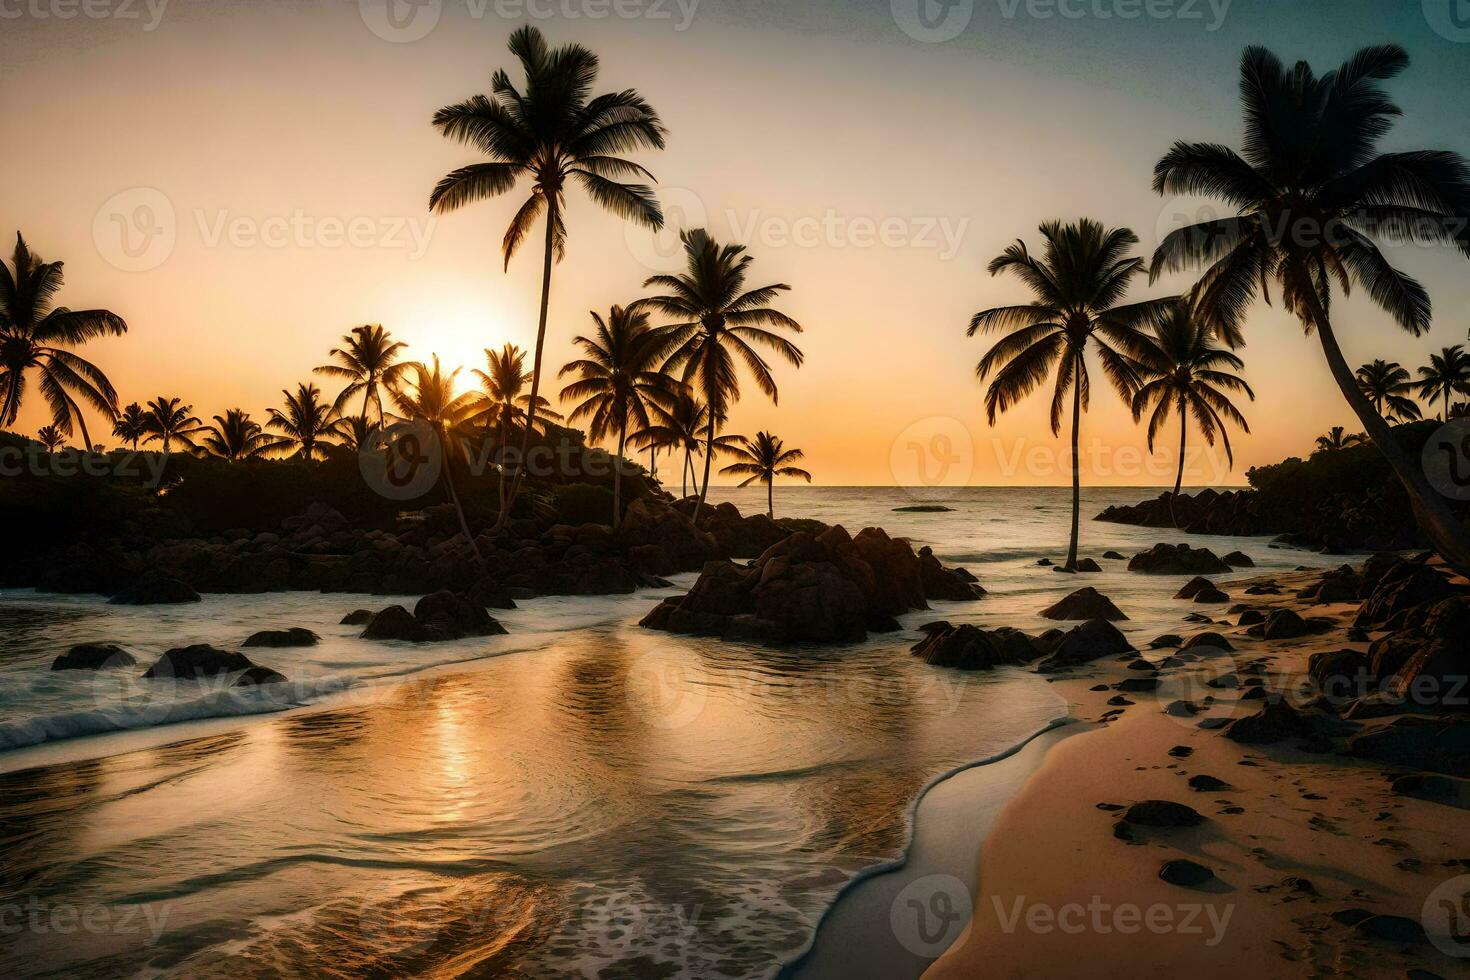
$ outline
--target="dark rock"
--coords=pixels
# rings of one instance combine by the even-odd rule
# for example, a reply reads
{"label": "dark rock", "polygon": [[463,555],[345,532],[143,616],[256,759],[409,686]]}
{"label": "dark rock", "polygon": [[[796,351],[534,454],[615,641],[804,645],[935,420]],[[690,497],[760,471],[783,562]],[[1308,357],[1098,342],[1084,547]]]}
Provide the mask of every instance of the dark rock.
{"label": "dark rock", "polygon": [[142,676],[146,679],[197,679],[247,671],[256,665],[241,653],[221,650],[205,643],[167,650]]}
{"label": "dark rock", "polygon": [[1129,677],[1118,682],[1113,685],[1114,690],[1129,693],[1146,693],[1154,691],[1158,688],[1159,682],[1157,678]]}
{"label": "dark rock", "polygon": [[1108,550],[1103,553],[1103,558],[1109,560],[1125,560],[1125,556],[1115,550]]}
{"label": "dark rock", "polygon": [[1193,602],[1204,604],[1218,604],[1230,601],[1230,595],[1216,588],[1211,587],[1197,592],[1193,598]]}
{"label": "dark rock", "polygon": [[1235,568],[1251,568],[1255,567],[1255,563],[1251,558],[1240,551],[1235,551],[1223,556],[1222,561],[1228,565]]}
{"label": "dark rock", "polygon": [[370,621],[373,616],[373,611],[366,609],[357,609],[347,614],[339,621],[341,625],[365,625]]}
{"label": "dark rock", "polygon": [[1193,754],[1194,750],[1192,747],[1181,745],[1175,745],[1168,750],[1167,754],[1173,758],[1188,758]]}
{"label": "dark rock", "polygon": [[1470,780],[1433,773],[1418,773],[1401,776],[1394,780],[1392,788],[1395,793],[1464,809],[1470,809]]}
{"label": "dark rock", "polygon": [[1064,636],[1040,668],[1043,672],[1093,661],[1103,657],[1120,655],[1133,649],[1124,635],[1114,626],[1105,620],[1095,619],[1075,628]]}
{"label": "dark rock", "polygon": [[1272,611],[1260,628],[1262,637],[1268,640],[1294,639],[1309,635],[1314,632],[1310,624],[1292,609],[1277,609]]}
{"label": "dark rock", "polygon": [[1043,617],[1055,620],[1097,620],[1122,621],[1128,618],[1112,601],[1092,587],[1087,587],[1076,591],[1041,613]]}
{"label": "dark rock", "polygon": [[1214,583],[1209,579],[1201,576],[1197,576],[1183,586],[1175,595],[1175,599],[1193,599],[1202,592],[1209,591],[1218,591]]}
{"label": "dark rock", "polygon": [[257,631],[244,641],[242,647],[265,647],[282,648],[315,646],[320,638],[313,631],[298,627],[281,630]]}
{"label": "dark rock", "polygon": [[1150,649],[1160,649],[1177,648],[1181,647],[1183,641],[1182,637],[1177,634],[1164,634],[1152,641],[1150,645]]}
{"label": "dark rock", "polygon": [[1039,655],[1030,637],[1019,631],[1007,628],[987,631],[973,625],[966,624],[932,632],[912,648],[912,654],[932,665],[967,670],[990,670],[997,666],[1028,663]]}
{"label": "dark rock", "polygon": [[1055,563],[1050,558],[1041,558],[1035,563],[1040,567],[1052,567]]}
{"label": "dark rock", "polygon": [[1228,788],[1229,784],[1222,780],[1212,776],[1203,774],[1197,774],[1189,778],[1188,783],[1191,789],[1203,792],[1214,792]]}
{"label": "dark rock", "polygon": [[1334,651],[1321,651],[1311,655],[1308,662],[1308,674],[1325,696],[1333,702],[1341,702],[1364,694],[1363,688],[1370,681],[1367,653],[1350,649]]}
{"label": "dark rock", "polygon": [[1459,592],[1444,575],[1422,561],[1409,559],[1401,561],[1384,571],[1361,608],[1354,625],[1362,629],[1390,626],[1394,619],[1415,607],[1447,599]]}
{"label": "dark rock", "polygon": [[1240,613],[1237,625],[1244,627],[1252,626],[1262,624],[1266,621],[1266,615],[1259,610],[1249,609]]}
{"label": "dark rock", "polygon": [[1186,544],[1173,545],[1161,543],[1131,559],[1128,570],[1145,574],[1170,575],[1204,575],[1228,573],[1232,568],[1208,549],[1195,549]]}
{"label": "dark rock", "polygon": [[1179,717],[1183,718],[1192,717],[1200,712],[1199,706],[1193,702],[1185,700],[1176,700],[1169,703],[1165,709],[1165,713],[1172,717]]}
{"label": "dark rock", "polygon": [[1422,925],[1418,920],[1402,916],[1380,915],[1371,916],[1358,922],[1354,928],[1357,933],[1366,937],[1394,943],[1414,944],[1426,942],[1427,938]]}
{"label": "dark rock", "polygon": [[1373,913],[1365,909],[1357,908],[1349,908],[1335,911],[1329,915],[1336,922],[1343,925],[1354,926],[1368,918],[1372,917]]}
{"label": "dark rock", "polygon": [[1418,706],[1430,706],[1462,711],[1470,709],[1470,596],[1456,596],[1412,609],[1401,618],[1402,627],[1372,643],[1367,654],[1368,669],[1388,694]]}
{"label": "dark rock", "polygon": [[1228,639],[1216,632],[1203,632],[1190,637],[1182,646],[1181,651],[1200,653],[1217,652],[1231,652],[1235,649]]}
{"label": "dark rock", "polygon": [[461,595],[444,589],[423,597],[416,605],[412,616],[422,625],[426,640],[453,640],[473,636],[503,635],[507,632],[482,606]]}
{"label": "dark rock", "polygon": [[1402,769],[1425,770],[1461,777],[1470,777],[1470,719],[1460,717],[1443,719],[1406,716],[1361,732],[1348,740],[1347,750],[1350,755],[1373,759],[1386,765]]}
{"label": "dark rock", "polygon": [[1131,706],[1136,703],[1121,695],[1115,695],[1107,700],[1106,704],[1110,706],[1116,706],[1121,707]]}
{"label": "dark rock", "polygon": [[1076,566],[1076,571],[1083,573],[1096,573],[1101,572],[1101,568],[1095,560],[1090,558],[1084,558],[1079,560]]}
{"label": "dark rock", "polygon": [[410,612],[400,605],[393,605],[379,611],[372,616],[361,635],[363,639],[378,640],[404,640],[414,642],[422,642],[427,639],[427,634],[423,626]]}
{"label": "dark rock", "polygon": [[286,683],[288,679],[284,675],[265,667],[257,665],[252,665],[240,674],[230,686],[235,687],[249,687],[280,683]]}
{"label": "dark rock", "polygon": [[1195,862],[1185,859],[1173,859],[1163,863],[1158,878],[1168,883],[1185,887],[1196,887],[1212,880],[1216,877],[1211,870]]}
{"label": "dark rock", "polygon": [[1310,735],[1312,731],[1310,724],[1304,717],[1283,700],[1272,699],[1256,714],[1235,720],[1225,730],[1224,736],[1239,743],[1257,745],[1275,743],[1287,738]]}
{"label": "dark rock", "polygon": [[113,595],[109,601],[113,604],[126,605],[178,604],[200,602],[201,598],[195,590],[185,583],[173,577],[150,571]]}
{"label": "dark rock", "polygon": [[1146,800],[1132,804],[1124,814],[1124,820],[1134,825],[1170,828],[1193,827],[1203,822],[1204,818],[1192,808],[1176,802],[1160,800]]}
{"label": "dark rock", "polygon": [[71,647],[67,652],[56,657],[51,665],[50,670],[93,670],[134,665],[137,661],[134,657],[115,644],[82,644]]}

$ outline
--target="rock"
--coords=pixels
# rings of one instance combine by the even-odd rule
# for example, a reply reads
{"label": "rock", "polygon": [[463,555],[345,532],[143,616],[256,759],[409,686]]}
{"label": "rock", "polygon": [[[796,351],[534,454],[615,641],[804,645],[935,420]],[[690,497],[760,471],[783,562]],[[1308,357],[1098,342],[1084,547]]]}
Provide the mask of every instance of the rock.
{"label": "rock", "polygon": [[1191,789],[1202,792],[1214,792],[1228,788],[1229,784],[1222,780],[1212,776],[1203,774],[1197,774],[1189,778],[1188,783]]}
{"label": "rock", "polygon": [[925,513],[934,513],[951,512],[955,509],[946,506],[933,504],[928,504],[924,505],[911,505],[893,508],[892,512]]}
{"label": "rock", "polygon": [[1233,652],[1235,648],[1225,637],[1217,632],[1206,631],[1192,636],[1181,646],[1181,652],[1192,652],[1202,654],[1225,652]]}
{"label": "rock", "polygon": [[1230,595],[1216,588],[1212,588],[1202,590],[1195,594],[1193,601],[1197,603],[1206,604],[1218,604],[1230,601]]}
{"label": "rock", "polygon": [[1105,657],[1117,655],[1134,650],[1122,632],[1108,621],[1097,618],[1075,628],[1063,637],[1047,659],[1037,669],[1045,672],[1089,662]]}
{"label": "rock", "polygon": [[1195,577],[1175,594],[1175,598],[1187,600],[1193,599],[1203,591],[1218,591],[1214,583],[1206,577]]}
{"label": "rock", "polygon": [[426,640],[453,640],[473,636],[504,635],[507,631],[480,605],[471,601],[464,596],[444,589],[420,598],[413,612],[414,617],[422,626]]}
{"label": "rock", "polygon": [[1193,702],[1185,700],[1176,700],[1169,703],[1165,709],[1165,713],[1172,717],[1179,717],[1183,718],[1192,717],[1198,713],[1200,709],[1198,705]]}
{"label": "rock", "polygon": [[231,687],[249,687],[280,683],[286,683],[288,679],[284,675],[265,667],[257,665],[253,665],[241,673],[231,685]]}
{"label": "rock", "polygon": [[1129,618],[1105,596],[1090,586],[1076,591],[1041,613],[1043,617],[1055,620],[1096,620],[1123,621]]}
{"label": "rock", "polygon": [[945,569],[927,546],[918,552],[920,579],[924,598],[937,601],[967,601],[982,598],[984,591],[960,574],[960,570]]}
{"label": "rock", "polygon": [[238,652],[224,651],[205,643],[167,650],[142,676],[146,679],[198,679],[247,671],[257,665]]}
{"label": "rock", "polygon": [[1418,920],[1401,916],[1377,914],[1361,920],[1354,927],[1357,934],[1370,938],[1395,943],[1412,944],[1423,943],[1428,940],[1422,925]]}
{"label": "rock", "polygon": [[187,584],[173,577],[155,572],[148,572],[112,596],[109,602],[113,604],[126,605],[179,604],[201,602],[201,596]]}
{"label": "rock", "polygon": [[1367,669],[1387,694],[1417,706],[1464,711],[1470,708],[1470,596],[1455,596],[1424,606],[1416,607],[1401,617],[1401,627],[1374,642],[1367,653]]}
{"label": "rock", "polygon": [[422,642],[427,639],[427,634],[422,624],[406,609],[400,605],[393,605],[379,611],[372,616],[361,635],[363,639],[380,640],[404,640],[412,642]]}
{"label": "rock", "polygon": [[1262,638],[1269,640],[1294,639],[1309,635],[1314,631],[1302,617],[1293,610],[1284,608],[1273,610],[1260,627]]}
{"label": "rock", "polygon": [[1037,566],[1042,567],[1053,567],[1055,563],[1050,558],[1040,558],[1036,563]]}
{"label": "rock", "polygon": [[1248,609],[1240,613],[1237,623],[1238,626],[1247,627],[1265,623],[1266,615],[1259,610],[1252,609]]}
{"label": "rock", "polygon": [[1185,887],[1195,887],[1206,883],[1214,879],[1216,875],[1209,869],[1188,859],[1173,859],[1163,863],[1158,878],[1168,883]]}
{"label": "rock", "polygon": [[1445,576],[1422,561],[1409,559],[1401,561],[1384,571],[1361,608],[1354,625],[1362,629],[1391,626],[1393,620],[1415,607],[1447,599],[1459,592]]}
{"label": "rock", "polygon": [[1335,911],[1329,915],[1336,922],[1343,925],[1354,926],[1366,919],[1372,917],[1373,913],[1365,909],[1357,908],[1349,908]]}
{"label": "rock", "polygon": [[319,639],[317,634],[305,628],[295,627],[282,630],[268,630],[256,632],[244,641],[242,647],[271,647],[275,648],[306,647],[316,645]]}
{"label": "rock", "polygon": [[1266,706],[1256,714],[1235,720],[1224,730],[1225,737],[1240,743],[1254,745],[1273,744],[1289,737],[1298,737],[1312,734],[1311,725],[1304,717],[1282,699],[1268,699]]}
{"label": "rock", "polygon": [[1150,649],[1162,649],[1177,648],[1181,647],[1183,641],[1182,637],[1177,634],[1165,634],[1158,637],[1150,643]]}
{"label": "rock", "polygon": [[1226,564],[1234,568],[1251,568],[1255,567],[1254,561],[1248,556],[1237,550],[1223,556],[1222,561]]}
{"label": "rock", "polygon": [[1149,550],[1134,556],[1129,563],[1129,570],[1145,574],[1168,575],[1204,575],[1228,573],[1232,568],[1208,549],[1195,549],[1186,544],[1173,545],[1161,543]]}
{"label": "rock", "polygon": [[1175,745],[1168,750],[1167,755],[1173,758],[1189,758],[1194,752],[1194,748],[1182,745]]}
{"label": "rock", "polygon": [[1106,704],[1110,706],[1123,707],[1135,705],[1135,702],[1121,695],[1115,695],[1107,700]]}
{"label": "rock", "polygon": [[1458,777],[1470,777],[1470,719],[1459,717],[1440,719],[1415,716],[1404,716],[1387,723],[1370,728],[1350,738],[1347,743],[1348,754],[1362,758],[1369,758],[1394,768],[1430,771]]}
{"label": "rock", "polygon": [[1079,560],[1076,566],[1076,571],[1082,573],[1097,573],[1103,571],[1096,561],[1090,558],[1084,558]]}
{"label": "rock", "polygon": [[342,625],[365,625],[370,621],[373,615],[373,611],[366,609],[357,609],[344,616],[339,622]]}
{"label": "rock", "polygon": [[1133,825],[1167,828],[1177,828],[1197,826],[1204,821],[1203,817],[1191,807],[1176,802],[1160,800],[1146,800],[1132,804],[1125,813],[1123,819]]}
{"label": "rock", "polygon": [[136,659],[116,644],[82,644],[71,647],[67,652],[56,657],[49,668],[54,671],[63,670],[92,670],[135,665]]}
{"label": "rock", "polygon": [[1216,730],[1224,728],[1230,723],[1230,719],[1225,717],[1213,717],[1204,719],[1199,722],[1197,727],[1204,730]]}
{"label": "rock", "polygon": [[997,666],[1029,663],[1039,655],[1030,637],[1019,631],[1007,628],[987,631],[973,625],[966,624],[931,632],[911,649],[912,654],[932,665],[965,670],[990,670]]}
{"label": "rock", "polygon": [[1115,550],[1108,550],[1103,553],[1103,558],[1109,560],[1125,560],[1125,556]]}
{"label": "rock", "polygon": [[1370,678],[1367,653],[1350,649],[1334,651],[1321,651],[1310,655],[1308,663],[1308,674],[1326,698],[1333,703],[1340,703],[1363,695]]}
{"label": "rock", "polygon": [[1462,809],[1470,809],[1470,780],[1433,773],[1416,773],[1398,777],[1392,784],[1392,791],[1398,794],[1447,805]]}

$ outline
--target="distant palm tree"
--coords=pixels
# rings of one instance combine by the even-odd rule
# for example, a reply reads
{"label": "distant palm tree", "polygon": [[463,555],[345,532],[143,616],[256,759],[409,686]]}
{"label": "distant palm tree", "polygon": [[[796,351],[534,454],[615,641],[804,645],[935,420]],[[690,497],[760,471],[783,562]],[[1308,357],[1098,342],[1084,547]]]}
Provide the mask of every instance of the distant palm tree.
{"label": "distant palm tree", "polygon": [[1322,452],[1336,451],[1367,443],[1364,435],[1346,433],[1344,426],[1333,426],[1326,435],[1319,436],[1316,441],[1317,451]]}
{"label": "distant palm tree", "polygon": [[203,448],[212,455],[231,462],[259,458],[269,451],[282,447],[286,444],[267,433],[241,408],[228,409],[224,416],[217,415],[213,416],[215,424],[207,428],[207,434],[203,441]]}
{"label": "distant palm tree", "polygon": [[[488,156],[491,161],[466,166],[443,177],[431,194],[430,209],[441,213],[509,192],[523,176],[531,182],[531,193],[515,215],[503,239],[502,250],[506,267],[538,216],[546,212],[541,300],[528,415],[532,423],[538,408],[553,259],[565,254],[564,189],[568,180],[575,180],[595,203],[619,216],[657,230],[663,225],[662,213],[650,185],[621,182],[628,177],[654,178],[645,168],[616,154],[639,149],[663,149],[665,130],[654,109],[632,88],[591,97],[599,65],[597,55],[576,43],[550,49],[538,28],[524,25],[512,34],[508,48],[520,64],[525,80],[519,88],[502,69],[492,75],[491,92],[439,109],[433,125],[445,136],[471,146]],[[525,470],[519,467],[496,524],[497,531],[505,525]],[[528,424],[522,433],[521,459],[525,454],[533,425]]]}
{"label": "distant palm tree", "polygon": [[1358,368],[1355,376],[1359,389],[1370,402],[1378,414],[1390,422],[1418,420],[1422,414],[1421,408],[1411,396],[1414,387],[1410,380],[1410,373],[1398,363],[1377,359]]}
{"label": "distant palm tree", "polygon": [[364,416],[348,416],[338,421],[336,433],[342,447],[351,452],[358,453],[371,444],[375,437],[374,432],[379,428],[379,424],[372,423]]}
{"label": "distant palm tree", "polygon": [[122,409],[115,420],[113,426],[113,434],[131,445],[132,449],[136,452],[140,440],[149,433],[146,427],[147,419],[142,407],[135,401]]}
{"label": "distant palm tree", "polygon": [[1090,387],[1086,356],[1089,349],[1095,351],[1105,375],[1122,397],[1130,403],[1140,383],[1133,357],[1146,347],[1143,325],[1164,315],[1178,297],[1120,305],[1134,276],[1143,269],[1143,260],[1127,254],[1139,241],[1130,229],[1107,229],[1091,218],[1072,223],[1049,221],[1039,227],[1045,243],[1041,258],[1033,257],[1019,239],[988,265],[992,277],[1006,271],[1021,279],[1037,297],[1028,304],[991,308],[974,314],[967,334],[1006,332],[979,362],[975,371],[982,382],[994,373],[985,398],[989,424],[1043,383],[1057,369],[1049,418],[1053,435],[1060,434],[1069,391],[1071,396],[1072,522],[1066,569],[1076,570],[1080,529],[1080,464],[1079,441],[1081,414],[1089,404]]}
{"label": "distant palm tree", "polygon": [[42,426],[38,431],[37,439],[48,455],[54,453],[65,444],[65,436],[53,425]]}
{"label": "distant palm tree", "polygon": [[435,353],[431,368],[423,363],[413,363],[411,367],[415,377],[390,394],[397,413],[409,420],[422,420],[432,428],[439,446],[442,462],[441,473],[445,482],[447,494],[456,512],[462,532],[478,562],[481,554],[469,526],[453,480],[452,469],[457,454],[453,451],[466,423],[474,411],[471,394],[454,394],[454,380],[460,369],[445,374],[441,369],[439,359]]}
{"label": "distant palm tree", "polygon": [[314,372],[349,381],[334,402],[331,409],[337,414],[343,416],[347,402],[358,394],[362,394],[361,417],[367,419],[369,403],[376,403],[379,423],[383,416],[383,389],[391,390],[409,365],[398,359],[407,346],[404,342],[393,341],[390,333],[380,325],[369,324],[354,328],[343,338],[343,346],[330,350],[329,355],[336,362],[316,367]]}
{"label": "distant palm tree", "polygon": [[1234,373],[1245,369],[1242,359],[1215,344],[1212,330],[1183,302],[1179,303],[1155,325],[1152,345],[1141,350],[1139,360],[1142,384],[1133,397],[1133,412],[1136,420],[1152,407],[1147,429],[1148,448],[1152,453],[1156,436],[1168,420],[1171,410],[1178,411],[1180,428],[1178,468],[1170,504],[1171,524],[1179,527],[1174,504],[1181,491],[1187,448],[1188,423],[1191,415],[1209,446],[1214,446],[1217,436],[1223,444],[1229,465],[1233,467],[1233,453],[1226,424],[1232,424],[1249,434],[1249,424],[1231,401],[1228,393],[1242,393],[1254,401],[1254,394],[1248,384]]}
{"label": "distant palm tree", "polygon": [[716,423],[728,417],[730,406],[740,398],[738,364],[743,361],[761,391],[777,402],[778,390],[769,366],[756,348],[771,350],[799,369],[805,355],[790,341],[766,326],[802,333],[800,323],[767,305],[790,286],[781,283],[746,289],[747,270],[753,259],[741,245],[718,245],[703,228],[681,232],[688,270],[676,275],[655,275],[645,281],[645,287],[662,287],[669,292],[641,300],[635,306],[649,307],[678,321],[667,327],[672,352],[663,370],[680,373],[683,382],[697,392],[707,406],[704,474],[693,516],[696,521],[707,495],[714,449]]}
{"label": "distant palm tree", "polygon": [[472,414],[468,420],[474,424],[497,428],[495,447],[499,461],[499,502],[502,509],[505,505],[505,482],[506,462],[504,456],[508,435],[518,426],[535,424],[536,418],[561,421],[563,416],[552,410],[549,400],[538,396],[534,416],[528,410],[531,404],[531,396],[523,392],[533,379],[531,374],[525,370],[525,352],[516,345],[507,343],[498,352],[488,348],[484,351],[487,363],[487,370],[472,369],[481,389],[471,397]]}
{"label": "distant palm tree", "polygon": [[1466,353],[1462,345],[1443,348],[1441,354],[1431,354],[1429,364],[1418,368],[1420,380],[1417,385],[1421,397],[1432,403],[1437,399],[1443,399],[1444,407],[1441,418],[1448,421],[1453,396],[1457,394],[1470,394],[1470,354]]}
{"label": "distant palm tree", "polygon": [[339,417],[333,408],[321,401],[321,392],[313,383],[301,382],[295,393],[282,389],[285,402],[284,409],[269,408],[268,425],[279,433],[280,437],[271,448],[275,450],[295,449],[295,455],[308,462],[315,461],[317,447],[329,445],[338,433]]}
{"label": "distant palm tree", "polygon": [[766,431],[759,431],[753,441],[737,435],[728,451],[741,460],[721,468],[720,474],[747,475],[741,487],[757,481],[765,482],[768,492],[768,517],[774,518],[773,503],[773,483],[776,476],[796,477],[811,482],[812,476],[808,471],[788,464],[802,460],[804,453],[799,449],[785,449],[783,441]]}
{"label": "distant palm tree", "polygon": [[161,441],[163,454],[169,454],[174,442],[179,442],[192,451],[198,448],[192,437],[204,431],[201,420],[191,414],[192,406],[182,403],[180,398],[159,396],[149,402],[144,417],[145,442]]}
{"label": "distant palm tree", "polygon": [[1263,47],[1247,47],[1240,63],[1240,97],[1244,114],[1243,155],[1214,143],[1176,143],[1155,167],[1154,190],[1165,195],[1208,195],[1225,200],[1235,214],[1175,230],[1163,238],[1152,260],[1151,275],[1207,265],[1199,289],[1200,303],[1227,344],[1238,346],[1245,316],[1257,293],[1269,299],[1268,286],[1274,279],[1284,306],[1310,334],[1315,329],[1334,379],[1373,443],[1382,451],[1406,489],[1421,529],[1446,561],[1460,573],[1470,573],[1470,534],[1427,478],[1418,455],[1402,445],[1362,392],[1337,342],[1330,316],[1332,283],[1335,279],[1345,295],[1354,281],[1406,331],[1419,336],[1431,326],[1431,303],[1424,287],[1392,266],[1374,241],[1374,235],[1428,234],[1470,256],[1470,232],[1463,219],[1470,210],[1470,166],[1456,153],[1426,149],[1378,153],[1378,145],[1400,112],[1380,84],[1407,68],[1408,54],[1395,44],[1362,49],[1345,63],[1319,78],[1304,61],[1288,67]]}
{"label": "distant palm tree", "polygon": [[[686,389],[678,393],[664,404],[655,399],[650,405],[650,426],[629,436],[629,442],[636,447],[657,445],[675,452],[683,450],[683,464],[681,468],[681,497],[687,497],[689,482],[698,483],[698,475],[694,468],[693,458],[702,454],[708,420],[708,408]],[[717,452],[722,451],[738,437],[730,435],[716,435],[713,444]],[[722,423],[716,420],[716,431]]]}
{"label": "distant palm tree", "polygon": [[25,392],[27,371],[36,370],[39,389],[51,410],[52,426],[63,435],[71,435],[74,421],[81,428],[83,446],[92,446],[78,398],[111,421],[117,415],[117,397],[114,388],[101,370],[69,349],[101,336],[125,334],[128,326],[120,316],[102,309],[75,311],[51,305],[64,280],[62,261],[47,263],[30,251],[23,238],[18,234],[10,268],[0,261],[0,429],[15,424]]}
{"label": "distant palm tree", "polygon": [[613,527],[618,527],[621,520],[621,478],[630,423],[641,429],[649,427],[649,403],[674,395],[682,386],[659,369],[672,341],[669,333],[649,327],[647,312],[614,305],[605,321],[596,311],[590,314],[597,328],[594,337],[578,336],[572,340],[585,356],[563,366],[558,376],[578,375],[559,395],[563,401],[580,400],[569,416],[571,421],[589,420],[588,434],[596,442],[615,433]]}

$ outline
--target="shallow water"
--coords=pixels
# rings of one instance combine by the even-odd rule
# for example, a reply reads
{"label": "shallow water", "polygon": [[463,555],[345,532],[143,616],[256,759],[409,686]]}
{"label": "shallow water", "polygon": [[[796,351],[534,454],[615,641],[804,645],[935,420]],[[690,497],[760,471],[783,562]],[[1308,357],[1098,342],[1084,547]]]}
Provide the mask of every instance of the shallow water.
{"label": "shallow water", "polygon": [[[1059,555],[1069,502],[1065,491],[957,490],[942,499],[955,513],[893,513],[913,499],[894,489],[778,488],[777,511],[859,526],[878,523],[976,571],[991,596],[903,617],[909,632],[839,649],[777,652],[641,631],[633,624],[665,591],[630,597],[535,600],[501,616],[512,635],[443,645],[368,644],[335,623],[345,611],[385,599],[307,594],[208,598],[183,610],[109,607],[97,599],[16,593],[0,595],[0,746],[0,884],[0,973],[268,975],[764,976],[801,951],[830,900],[853,875],[903,853],[913,799],[937,774],[1002,753],[1066,712],[1041,678],[1018,670],[973,676],[926,666],[908,655],[915,625],[937,617],[1040,630],[1039,610],[1080,584],[1097,585],[1133,617],[1124,627],[1140,641],[1182,625],[1175,580],[1130,576],[1116,563],[1101,575],[1072,578],[1034,567],[1036,557]],[[253,629],[305,625],[324,635],[318,648],[251,652],[292,679],[284,692],[229,693],[136,680],[151,654],[188,641],[236,645]],[[50,658],[73,642],[118,641],[139,657],[141,667],[93,676],[46,670]],[[1085,522],[1083,553],[1141,550],[1160,532]],[[1267,549],[1263,540],[1209,539],[1217,553],[1243,547],[1267,571],[1324,562],[1302,552]],[[1086,513],[1140,492],[1091,492]],[[731,491],[743,510],[764,507],[763,492]],[[58,750],[77,758],[42,766]]]}

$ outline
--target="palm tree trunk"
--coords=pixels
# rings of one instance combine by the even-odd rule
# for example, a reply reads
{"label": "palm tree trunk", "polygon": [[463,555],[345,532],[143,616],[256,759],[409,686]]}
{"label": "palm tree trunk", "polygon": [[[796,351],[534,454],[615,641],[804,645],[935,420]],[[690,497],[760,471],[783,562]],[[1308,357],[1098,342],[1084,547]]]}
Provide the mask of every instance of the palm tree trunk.
{"label": "palm tree trunk", "polygon": [[614,493],[612,527],[615,531],[620,524],[621,508],[621,481],[623,454],[625,450],[626,434],[626,420],[620,424],[617,453],[613,461],[614,469]]}
{"label": "palm tree trunk", "polygon": [[690,474],[693,472],[692,453],[686,444],[684,459],[684,464],[681,474],[681,499],[688,497],[688,481]]}
{"label": "palm tree trunk", "polygon": [[364,397],[362,407],[362,417],[364,428],[366,428],[368,418],[367,414],[371,393],[371,389],[365,385],[364,390]]}
{"label": "palm tree trunk", "polygon": [[446,437],[440,433],[439,438],[442,456],[444,462],[443,470],[446,487],[450,500],[454,507],[463,533],[467,540],[477,563],[482,562],[482,556],[468,525],[462,506],[455,487],[452,475],[453,454],[450,449]]}
{"label": "palm tree trunk", "polygon": [[1073,402],[1073,419],[1071,440],[1072,452],[1072,516],[1069,548],[1065,568],[1076,571],[1080,527],[1080,457],[1079,438],[1081,407],[1081,373],[1082,365],[1080,353],[1074,353],[1073,380],[1074,395]]}
{"label": "palm tree trunk", "polygon": [[1176,530],[1179,526],[1175,506],[1176,501],[1180,494],[1185,462],[1187,431],[1187,418],[1185,414],[1185,406],[1181,397],[1178,408],[1180,416],[1180,437],[1178,466],[1173,493],[1170,498],[1170,508],[1171,524]]}
{"label": "palm tree trunk", "polygon": [[544,247],[543,275],[537,337],[534,355],[531,391],[527,408],[527,419],[521,438],[520,457],[509,494],[503,503],[493,531],[498,533],[508,523],[510,511],[517,495],[526,469],[526,457],[530,435],[534,427],[539,398],[539,388],[542,376],[542,364],[549,303],[549,293],[552,275],[554,244],[554,231],[557,219],[557,208],[554,198],[549,196],[547,200],[546,229]]}
{"label": "palm tree trunk", "polygon": [[1362,424],[1367,435],[1386,458],[1405,487],[1418,524],[1437,552],[1455,571],[1463,575],[1470,575],[1470,534],[1429,482],[1419,462],[1407,452],[1387,424],[1372,408],[1360,391],[1338,345],[1329,319],[1314,298],[1308,297],[1310,312],[1331,371],[1343,394]]}
{"label": "palm tree trunk", "polygon": [[715,414],[712,410],[707,425],[705,447],[705,456],[703,482],[701,487],[692,519],[696,524],[701,509],[705,502],[709,485],[713,452],[713,441],[715,429]]}
{"label": "palm tree trunk", "polygon": [[650,478],[656,480],[657,476],[656,463],[656,454],[657,446],[651,442],[649,447],[650,453]]}
{"label": "palm tree trunk", "polygon": [[500,457],[498,488],[498,506],[501,513],[505,511],[505,469],[504,452],[506,432],[506,411],[504,407],[500,413],[499,429],[496,446],[496,450]]}
{"label": "palm tree trunk", "polygon": [[772,478],[767,481],[768,491],[768,517],[774,520],[773,503],[773,475]]}

